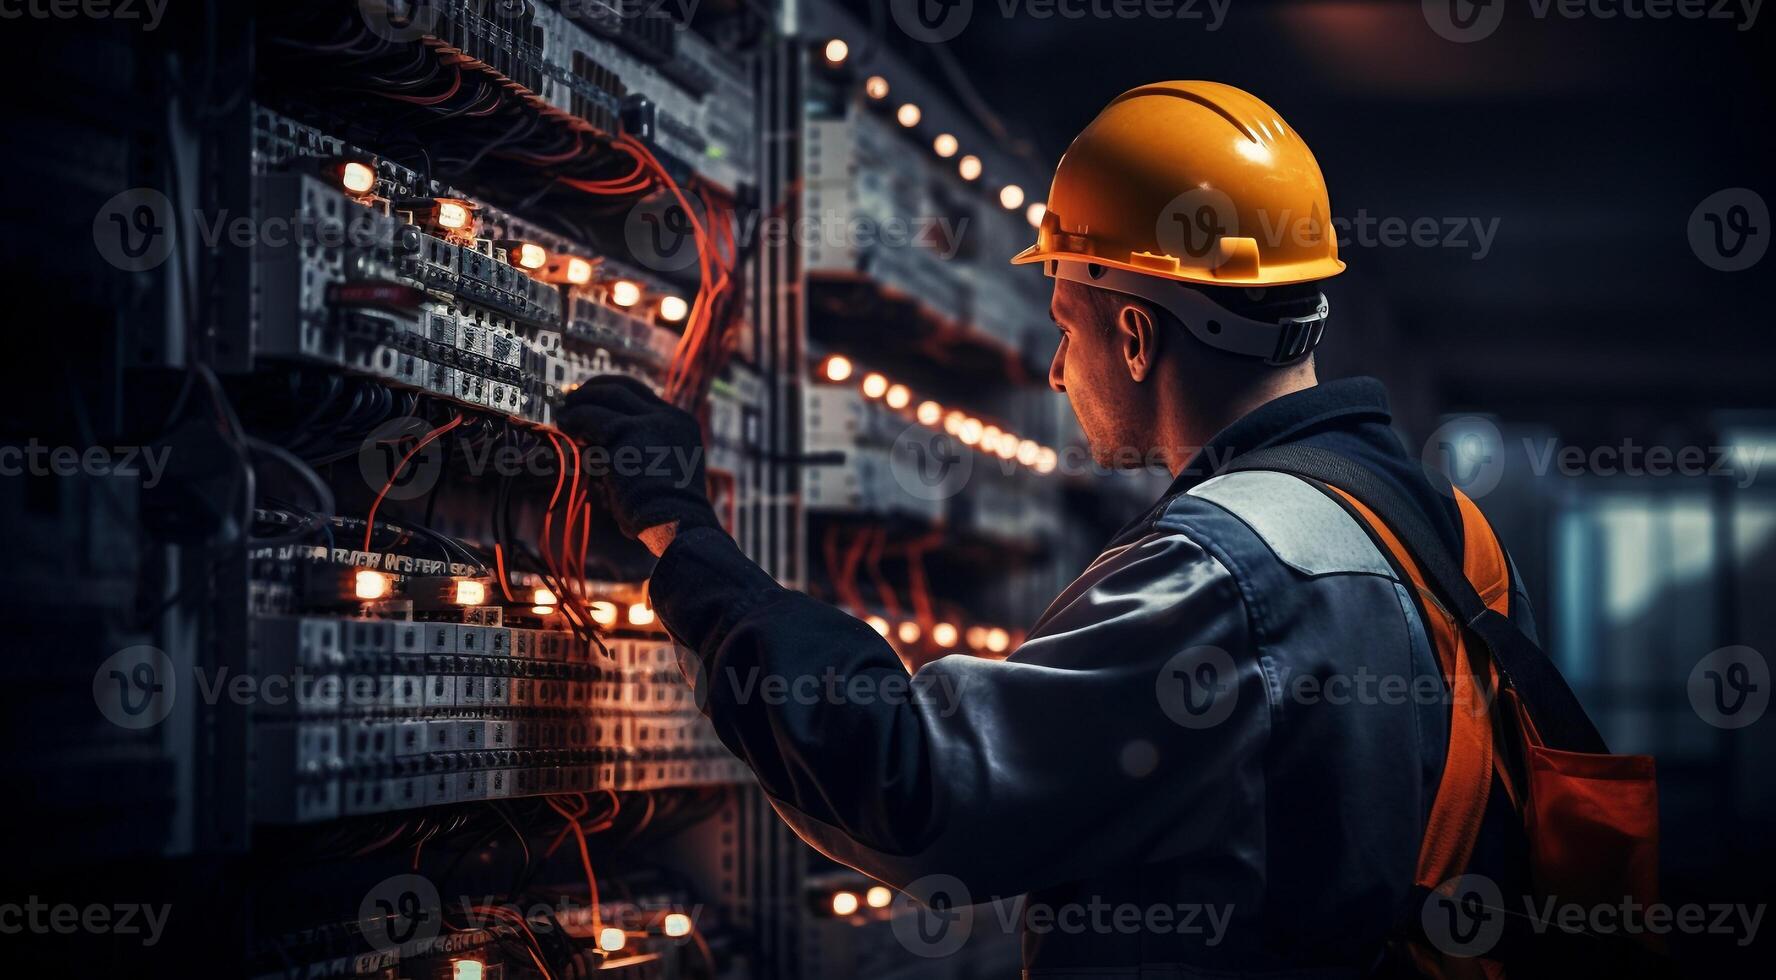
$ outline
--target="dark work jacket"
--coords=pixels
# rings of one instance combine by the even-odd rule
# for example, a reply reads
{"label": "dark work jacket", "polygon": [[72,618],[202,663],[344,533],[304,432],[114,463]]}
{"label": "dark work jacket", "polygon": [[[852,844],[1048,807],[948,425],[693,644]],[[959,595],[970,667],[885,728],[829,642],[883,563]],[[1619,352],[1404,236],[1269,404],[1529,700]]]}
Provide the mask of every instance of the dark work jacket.
{"label": "dark work jacket", "polygon": [[[1460,549],[1459,515],[1446,487],[1436,488],[1390,428],[1384,388],[1376,380],[1350,379],[1291,394],[1264,405],[1218,434],[1148,513],[1127,526],[1036,622],[1022,646],[1003,662],[952,654],[922,668],[910,682],[895,652],[866,624],[831,606],[777,584],[719,531],[697,528],[677,537],[656,568],[650,592],[667,628],[702,659],[697,691],[722,741],[753,769],[778,812],[811,846],[928,904],[896,919],[895,931],[913,954],[937,957],[1002,913],[967,905],[1020,900],[1025,972],[1031,977],[1363,976],[1382,967],[1387,936],[1411,916],[1410,890],[1425,817],[1442,770],[1449,722],[1443,684],[1416,601],[1366,535],[1342,509],[1302,480],[1270,472],[1212,475],[1238,453],[1285,443],[1315,444],[1370,467],[1418,504],[1452,549]],[[766,696],[759,680],[819,677],[821,696]],[[1476,861],[1507,851],[1496,813],[1483,834]],[[1511,611],[1527,629],[1527,602],[1514,590]]]}

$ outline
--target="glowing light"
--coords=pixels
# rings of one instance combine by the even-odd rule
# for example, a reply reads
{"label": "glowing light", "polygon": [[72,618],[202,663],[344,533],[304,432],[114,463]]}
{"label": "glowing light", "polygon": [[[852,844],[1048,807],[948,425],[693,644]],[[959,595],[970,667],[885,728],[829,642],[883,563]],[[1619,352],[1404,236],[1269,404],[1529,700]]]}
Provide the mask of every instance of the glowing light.
{"label": "glowing light", "polygon": [[1022,206],[1025,195],[1023,189],[1017,185],[1007,185],[1000,190],[999,199],[1002,206],[1008,210],[1015,210]]}
{"label": "glowing light", "polygon": [[958,630],[953,624],[946,622],[941,622],[934,625],[932,632],[933,642],[940,647],[948,648],[955,646],[958,638]]}
{"label": "glowing light", "polygon": [[1025,439],[1018,443],[1016,449],[1016,459],[1022,466],[1033,466],[1037,460],[1041,447],[1033,441]]}
{"label": "glowing light", "polygon": [[563,274],[566,281],[574,285],[584,285],[591,281],[593,268],[591,263],[585,259],[578,257],[568,257],[566,261]]}
{"label": "glowing light", "polygon": [[623,949],[626,944],[627,936],[622,928],[612,927],[605,927],[599,932],[598,943],[600,949],[607,952],[614,952]]}
{"label": "glowing light", "polygon": [[869,907],[878,909],[888,907],[892,901],[892,893],[890,889],[884,886],[877,885],[869,888],[865,895],[865,902]]}
{"label": "glowing light", "polygon": [[1035,463],[1035,468],[1039,473],[1046,474],[1054,471],[1058,463],[1057,453],[1052,448],[1042,447],[1038,451]]}
{"label": "glowing light", "polygon": [[484,965],[481,961],[470,959],[452,961],[453,980],[483,980],[484,974]]}
{"label": "glowing light", "polygon": [[938,403],[929,400],[921,402],[915,411],[915,416],[920,423],[929,426],[936,426],[943,416],[943,410]]}
{"label": "glowing light", "polygon": [[869,98],[876,100],[885,99],[889,93],[890,87],[888,81],[880,75],[869,76],[865,83],[865,91]]}
{"label": "glowing light", "polygon": [[922,117],[922,112],[917,105],[909,102],[901,105],[898,109],[896,115],[897,120],[903,127],[911,128],[917,125]]}
{"label": "glowing light", "polygon": [[626,308],[632,307],[640,301],[642,294],[642,289],[637,283],[627,280],[619,280],[611,284],[610,291],[610,296],[613,303],[619,307]]}
{"label": "glowing light", "polygon": [[954,156],[959,151],[959,142],[954,135],[947,133],[937,135],[933,142],[933,150],[940,158],[948,158]]}
{"label": "glowing light", "polygon": [[962,422],[956,435],[958,439],[968,446],[975,446],[981,442],[983,435],[983,423],[976,418],[968,417]]}
{"label": "glowing light", "polygon": [[836,66],[841,64],[847,59],[849,52],[848,44],[843,39],[835,38],[827,42],[824,49],[824,55],[827,62],[832,65]]}
{"label": "glowing light", "polygon": [[1019,440],[1014,434],[1007,432],[1002,434],[994,450],[1001,459],[1010,460],[1017,455],[1019,448]]}
{"label": "glowing light", "polygon": [[460,580],[455,583],[455,602],[460,605],[469,606],[479,606],[485,604],[487,591],[484,583],[472,580]]}
{"label": "glowing light", "polygon": [[903,409],[910,403],[911,395],[909,389],[900,384],[894,384],[888,388],[885,394],[885,401],[888,406],[895,409]]}
{"label": "glowing light", "polygon": [[354,576],[354,589],[356,597],[363,600],[377,600],[388,594],[390,585],[388,576],[380,572],[369,570],[359,570]]}
{"label": "glowing light", "polygon": [[824,361],[823,374],[829,381],[837,383],[845,381],[853,374],[854,366],[850,360],[840,355],[832,355]]}
{"label": "glowing light", "polygon": [[857,912],[860,903],[859,898],[855,893],[848,891],[839,891],[832,896],[831,907],[834,914],[840,916],[848,916]]}
{"label": "glowing light", "polygon": [[437,203],[436,222],[440,227],[451,230],[468,230],[471,224],[471,214],[467,205],[460,201],[441,199]]}
{"label": "glowing light", "polygon": [[669,937],[682,937],[690,934],[692,930],[692,922],[689,916],[683,913],[670,913],[664,917],[662,924],[663,933]]}
{"label": "glowing light", "polygon": [[986,425],[982,431],[978,443],[979,447],[983,452],[996,453],[1002,432],[996,425]]}
{"label": "glowing light", "polygon": [[988,631],[985,627],[973,626],[968,628],[965,634],[965,643],[969,648],[978,650],[985,646]]}
{"label": "glowing light", "polygon": [[355,195],[366,195],[372,193],[377,185],[375,171],[363,162],[346,162],[341,169],[341,182],[346,191]]}
{"label": "glowing light", "polygon": [[531,243],[519,243],[515,249],[510,251],[514,258],[515,264],[522,268],[533,270],[540,269],[547,265],[548,258],[547,253],[542,247]]}
{"label": "glowing light", "polygon": [[1025,215],[1028,222],[1032,227],[1040,227],[1047,210],[1044,202],[1036,202],[1031,204],[1026,208]]}
{"label": "glowing light", "polygon": [[678,322],[684,320],[689,311],[689,306],[683,298],[677,296],[667,295],[660,300],[659,313],[661,318],[669,322]]}
{"label": "glowing light", "polygon": [[951,411],[945,416],[943,425],[945,432],[953,436],[959,436],[967,420],[967,416],[959,411]]}
{"label": "glowing light", "polygon": [[884,637],[888,636],[889,625],[886,619],[882,617],[874,615],[866,617],[865,622],[875,631],[880,635]]}
{"label": "glowing light", "polygon": [[889,383],[885,376],[879,373],[872,372],[863,378],[861,384],[861,390],[865,396],[873,399],[884,397],[889,387]]}
{"label": "glowing light", "polygon": [[958,163],[958,172],[964,180],[972,181],[981,176],[983,165],[979,158],[973,155],[964,155]]}
{"label": "glowing light", "polygon": [[534,590],[533,595],[533,604],[541,606],[557,605],[558,599],[554,593],[548,588],[539,587]]}
{"label": "glowing light", "polygon": [[1003,628],[995,627],[989,630],[985,639],[986,648],[990,651],[996,653],[1006,652],[1010,644],[1009,634]]}
{"label": "glowing light", "polygon": [[614,603],[606,600],[597,600],[589,603],[589,613],[594,623],[607,628],[615,625],[618,620],[618,609]]}
{"label": "glowing light", "polygon": [[632,625],[639,626],[650,625],[656,621],[656,613],[644,603],[635,603],[628,606],[627,615],[628,622]]}
{"label": "glowing light", "polygon": [[921,636],[921,630],[916,621],[907,620],[900,623],[897,629],[897,636],[901,642],[909,644],[917,642]]}

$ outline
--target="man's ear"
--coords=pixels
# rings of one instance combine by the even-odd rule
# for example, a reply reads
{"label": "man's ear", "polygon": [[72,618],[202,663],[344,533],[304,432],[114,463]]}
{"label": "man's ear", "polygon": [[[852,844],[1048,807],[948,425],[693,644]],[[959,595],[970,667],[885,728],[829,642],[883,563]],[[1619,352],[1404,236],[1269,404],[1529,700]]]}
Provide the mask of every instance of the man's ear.
{"label": "man's ear", "polygon": [[1157,362],[1159,340],[1155,322],[1149,311],[1137,304],[1124,304],[1117,315],[1116,328],[1122,354],[1131,377],[1135,382],[1143,382],[1153,371]]}

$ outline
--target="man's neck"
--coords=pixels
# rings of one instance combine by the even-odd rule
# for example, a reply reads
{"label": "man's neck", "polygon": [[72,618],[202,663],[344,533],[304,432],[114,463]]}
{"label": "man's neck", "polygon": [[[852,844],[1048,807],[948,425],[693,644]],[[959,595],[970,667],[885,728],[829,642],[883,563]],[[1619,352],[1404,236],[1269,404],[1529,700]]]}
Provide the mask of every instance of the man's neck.
{"label": "man's neck", "polygon": [[1157,444],[1171,475],[1175,478],[1197,453],[1217,434],[1244,416],[1276,398],[1313,387],[1318,383],[1313,364],[1311,359],[1287,371],[1274,372],[1257,383],[1229,391],[1219,392],[1212,398],[1193,397],[1190,386],[1172,386],[1168,390],[1175,392],[1176,403],[1162,407],[1158,420],[1160,428]]}

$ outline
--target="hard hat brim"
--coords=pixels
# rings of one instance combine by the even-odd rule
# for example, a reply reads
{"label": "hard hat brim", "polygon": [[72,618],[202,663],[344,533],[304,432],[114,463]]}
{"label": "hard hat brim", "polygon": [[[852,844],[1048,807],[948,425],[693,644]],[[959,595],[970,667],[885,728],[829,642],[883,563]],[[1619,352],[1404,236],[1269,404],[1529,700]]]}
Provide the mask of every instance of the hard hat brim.
{"label": "hard hat brim", "polygon": [[1057,250],[1043,251],[1040,244],[1033,244],[1011,258],[1009,264],[1020,265],[1056,260],[1068,260],[1092,263],[1164,279],[1201,285],[1240,286],[1272,286],[1316,281],[1333,277],[1345,270],[1345,263],[1335,258],[1317,259],[1309,262],[1263,268],[1254,276],[1221,276],[1186,267],[1177,274],[1168,274],[1149,267],[1084,253]]}

